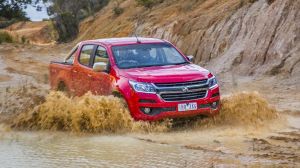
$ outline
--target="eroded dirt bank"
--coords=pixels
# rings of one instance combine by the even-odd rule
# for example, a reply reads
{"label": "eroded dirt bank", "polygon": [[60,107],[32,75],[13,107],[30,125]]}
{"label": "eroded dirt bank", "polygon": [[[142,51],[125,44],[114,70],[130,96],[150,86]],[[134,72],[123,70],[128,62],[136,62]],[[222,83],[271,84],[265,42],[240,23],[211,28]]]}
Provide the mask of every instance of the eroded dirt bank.
{"label": "eroded dirt bank", "polygon": [[[50,60],[62,58],[71,45],[48,46],[0,45],[1,68],[0,73],[11,77],[1,81],[1,120],[6,123],[0,129],[0,160],[5,160],[6,167],[25,165],[31,163],[37,165],[46,162],[45,166],[58,166],[70,159],[70,165],[77,166],[82,164],[82,158],[89,166],[104,165],[142,166],[146,161],[148,166],[183,167],[197,167],[201,164],[205,167],[220,166],[280,166],[297,167],[300,163],[300,136],[299,95],[299,88],[293,84],[283,85],[282,77],[278,76],[272,77],[244,77],[227,73],[218,75],[224,97],[222,113],[215,118],[208,118],[184,123],[179,126],[173,125],[171,121],[156,123],[141,123],[133,121],[118,99],[111,97],[106,97],[87,95],[81,98],[70,99],[57,92],[49,93],[47,83],[47,65]],[[21,149],[26,154],[22,155],[17,151]],[[44,132],[34,132],[42,129]],[[34,156],[39,155],[39,160]],[[65,132],[55,132],[56,130]],[[24,85],[25,80],[28,84]]]}
{"label": "eroded dirt bank", "polygon": [[120,7],[124,9],[124,13],[118,16],[114,15],[113,10],[116,3],[111,3],[94,17],[90,17],[81,23],[80,34],[77,41],[85,39],[92,39],[116,36],[131,36],[135,34],[142,36],[156,37],[168,40],[175,44],[187,55],[195,55],[197,63],[208,67],[215,73],[222,73],[232,71],[241,75],[253,75],[257,76],[272,75],[282,75],[299,80],[300,72],[300,50],[299,46],[300,42],[300,0],[187,0],[164,0],[164,2],[156,5],[152,9],[147,9],[137,5],[135,0],[127,0],[120,3]]}
{"label": "eroded dirt bank", "polygon": [[22,43],[29,44],[44,45],[55,44],[58,37],[57,33],[54,28],[54,27],[50,21],[44,21],[34,22],[26,21],[22,21],[11,25],[8,27],[1,30],[7,32],[12,36],[14,41]]}

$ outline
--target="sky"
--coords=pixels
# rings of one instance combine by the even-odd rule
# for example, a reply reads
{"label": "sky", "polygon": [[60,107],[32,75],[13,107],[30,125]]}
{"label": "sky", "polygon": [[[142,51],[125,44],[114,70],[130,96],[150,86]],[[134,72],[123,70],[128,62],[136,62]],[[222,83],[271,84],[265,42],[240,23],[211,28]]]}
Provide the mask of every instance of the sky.
{"label": "sky", "polygon": [[49,18],[48,14],[47,13],[45,5],[41,4],[39,5],[42,7],[42,11],[37,11],[35,7],[28,5],[26,9],[25,10],[25,11],[27,15],[27,17],[29,17],[31,21],[40,21],[44,19],[45,18]]}

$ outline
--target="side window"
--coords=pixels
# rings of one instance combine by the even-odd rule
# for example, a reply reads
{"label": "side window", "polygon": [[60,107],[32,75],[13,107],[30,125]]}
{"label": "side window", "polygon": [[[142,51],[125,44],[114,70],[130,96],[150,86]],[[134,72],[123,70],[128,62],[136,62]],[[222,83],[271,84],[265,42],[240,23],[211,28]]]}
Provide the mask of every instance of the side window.
{"label": "side window", "polygon": [[105,48],[100,46],[98,46],[95,54],[95,58],[94,63],[100,62],[104,62],[108,64],[109,60],[108,55]]}
{"label": "side window", "polygon": [[76,50],[72,53],[71,54],[67,60],[66,59],[66,63],[71,64],[75,63],[74,62],[74,61]]}
{"label": "side window", "polygon": [[79,61],[82,65],[89,66],[90,59],[93,51],[94,45],[84,45],[81,50],[80,57],[79,56]]}
{"label": "side window", "polygon": [[77,49],[78,51],[78,46],[75,46],[69,53],[67,57],[65,59],[65,63],[72,64],[74,63],[75,56],[76,54]]}

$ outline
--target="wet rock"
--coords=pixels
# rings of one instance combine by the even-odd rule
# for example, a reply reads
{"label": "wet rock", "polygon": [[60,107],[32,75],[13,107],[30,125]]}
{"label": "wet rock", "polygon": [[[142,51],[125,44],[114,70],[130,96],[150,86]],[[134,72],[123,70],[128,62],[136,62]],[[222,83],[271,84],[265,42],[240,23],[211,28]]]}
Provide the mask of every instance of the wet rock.
{"label": "wet rock", "polygon": [[287,137],[279,136],[271,136],[268,138],[275,140],[277,140],[287,142],[300,142],[300,138]]}

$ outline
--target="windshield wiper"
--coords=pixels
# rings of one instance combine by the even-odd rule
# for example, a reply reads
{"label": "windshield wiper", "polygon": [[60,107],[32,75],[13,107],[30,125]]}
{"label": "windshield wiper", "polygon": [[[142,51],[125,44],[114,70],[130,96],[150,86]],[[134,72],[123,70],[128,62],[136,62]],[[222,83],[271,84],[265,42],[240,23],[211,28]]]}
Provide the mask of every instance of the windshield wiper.
{"label": "windshield wiper", "polygon": [[183,62],[179,63],[171,64],[172,65],[176,65],[189,64],[189,62]]}
{"label": "windshield wiper", "polygon": [[122,67],[122,69],[126,69],[137,68],[152,67],[157,66],[165,66],[176,65],[189,64],[189,62],[180,62],[182,63],[168,64],[158,64],[148,65],[136,66]]}
{"label": "windshield wiper", "polygon": [[182,63],[168,64],[160,64],[152,65],[148,65],[140,66],[141,68],[146,67],[160,66],[166,66],[175,65],[188,64],[188,62],[180,62]]}
{"label": "windshield wiper", "polygon": [[155,65],[150,65],[140,66],[143,67],[147,67],[160,66],[164,66],[166,64],[153,64]]}

